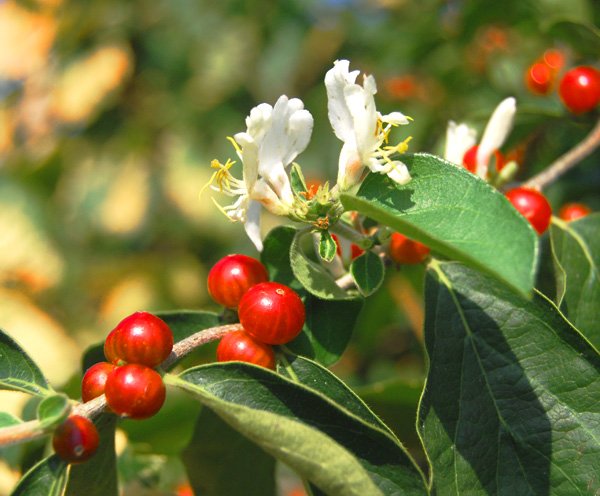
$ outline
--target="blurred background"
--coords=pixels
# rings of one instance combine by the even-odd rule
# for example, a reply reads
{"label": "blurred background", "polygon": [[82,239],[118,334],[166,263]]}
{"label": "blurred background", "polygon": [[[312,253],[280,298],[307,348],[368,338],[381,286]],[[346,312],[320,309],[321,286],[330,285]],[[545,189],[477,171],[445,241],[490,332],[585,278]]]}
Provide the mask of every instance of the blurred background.
{"label": "blurred background", "polygon": [[[382,114],[397,109],[415,120],[401,131],[411,135],[410,152],[442,153],[447,120],[466,121],[481,132],[493,108],[507,95],[518,98],[517,125],[503,150],[520,164],[518,180],[532,176],[587,135],[597,115],[570,116],[554,91],[540,96],[526,82],[527,70],[551,49],[562,57],[557,73],[579,64],[598,64],[600,4],[591,0],[444,1],[440,0],[221,0],[89,1],[65,0],[4,0],[0,2],[0,326],[28,351],[55,385],[77,398],[83,351],[102,340],[118,321],[135,310],[217,309],[206,295],[206,274],[214,262],[229,252],[258,256],[239,225],[232,224],[213,206],[210,193],[198,194],[211,175],[210,159],[234,157],[226,137],[245,129],[244,118],[256,103],[274,103],[280,94],[301,98],[316,120],[312,141],[298,160],[309,180],[335,180],[340,143],[329,129],[323,76],[337,58],[349,58],[352,67],[374,75],[378,84],[377,104]],[[383,289],[367,302],[346,356],[334,367],[393,428],[422,462],[414,427],[415,411],[425,371],[421,342],[423,270],[419,267],[391,270]],[[185,477],[176,456],[189,439],[198,407],[172,394],[169,407],[155,419],[123,427],[121,444],[134,461],[122,474],[128,494],[172,494]],[[547,191],[554,208],[567,201],[582,201],[599,210],[600,172],[597,153]],[[0,494],[5,494],[33,458],[34,447],[0,453]],[[31,408],[18,393],[0,393],[2,409],[24,417]],[[159,431],[172,424],[183,403],[188,416],[176,419],[178,441]],[[282,220],[268,218],[264,231]],[[200,359],[214,360],[210,347]]]}

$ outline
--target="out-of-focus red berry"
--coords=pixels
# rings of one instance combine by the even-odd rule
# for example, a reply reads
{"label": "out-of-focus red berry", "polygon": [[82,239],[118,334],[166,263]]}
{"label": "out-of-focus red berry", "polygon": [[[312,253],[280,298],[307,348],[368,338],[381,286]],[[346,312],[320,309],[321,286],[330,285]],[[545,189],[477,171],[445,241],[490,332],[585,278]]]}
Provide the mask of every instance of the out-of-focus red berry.
{"label": "out-of-focus red berry", "polygon": [[537,190],[527,188],[519,187],[508,191],[504,194],[513,205],[531,224],[538,233],[541,234],[546,231],[550,223],[552,212],[551,206],[545,196]]}
{"label": "out-of-focus red berry", "polygon": [[390,240],[389,254],[393,261],[400,264],[417,264],[426,259],[430,252],[430,248],[419,242],[411,239],[399,233],[393,233]]}
{"label": "out-of-focus red berry", "polygon": [[559,211],[559,217],[566,221],[573,221],[580,218],[584,217],[591,213],[591,209],[587,206],[581,203],[570,203],[563,205]]}
{"label": "out-of-focus red berry", "polygon": [[275,370],[275,355],[272,347],[255,339],[244,331],[234,331],[227,333],[220,341],[216,353],[218,362],[235,361],[241,361],[265,367]]}
{"label": "out-of-focus red berry", "polygon": [[[466,151],[463,157],[463,165],[466,169],[475,174],[477,169],[477,158],[478,145],[474,145]],[[496,166],[497,171],[502,170],[506,164],[506,160],[502,153],[498,150],[494,150],[494,155]]]}
{"label": "out-of-focus red berry", "polygon": [[551,68],[546,64],[542,62],[534,62],[527,70],[525,74],[525,80],[527,88],[533,93],[539,95],[545,95],[549,94],[552,88],[554,80],[554,74]]}

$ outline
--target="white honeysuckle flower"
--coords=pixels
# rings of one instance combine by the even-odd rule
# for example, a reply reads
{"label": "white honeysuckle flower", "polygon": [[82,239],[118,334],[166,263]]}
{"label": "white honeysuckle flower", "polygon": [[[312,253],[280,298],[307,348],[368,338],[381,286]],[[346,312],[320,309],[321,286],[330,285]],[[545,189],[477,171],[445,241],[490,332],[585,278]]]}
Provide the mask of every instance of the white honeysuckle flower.
{"label": "white honeysuckle flower", "polygon": [[397,183],[406,184],[411,178],[406,166],[403,162],[389,158],[395,153],[404,153],[408,147],[409,138],[393,146],[386,146],[391,127],[409,124],[409,119],[403,114],[397,111],[383,116],[376,110],[374,96],[377,91],[375,79],[371,76],[364,77],[362,86],[355,82],[360,71],[349,71],[349,60],[338,60],[325,76],[325,82],[328,98],[328,115],[335,135],[344,143],[340,152],[337,185],[342,190],[347,190],[360,181],[365,166],[371,171],[386,174]]}
{"label": "white honeysuckle flower", "polygon": [[283,95],[277,101],[274,107],[264,103],[253,108],[246,120],[247,131],[235,134],[233,138],[228,138],[232,143],[243,166],[243,179],[238,179],[231,174],[230,169],[236,162],[228,159],[224,165],[216,159],[211,162],[211,167],[218,169],[212,176],[208,184],[212,189],[237,198],[231,205],[223,207],[217,204],[221,210],[230,220],[243,222],[246,232],[259,251],[263,249],[260,234],[260,205],[276,215],[288,215],[293,207],[294,197],[286,169],[306,147],[310,139],[313,126],[313,116],[305,109],[301,100]]}
{"label": "white honeysuckle flower", "polygon": [[446,139],[444,157],[447,160],[455,164],[462,164],[464,155],[472,146],[476,144],[476,137],[477,133],[474,129],[463,123],[459,124],[453,121],[449,121],[446,133]]}
{"label": "white honeysuckle flower", "polygon": [[[492,114],[485,128],[481,141],[478,146],[476,156],[476,174],[484,180],[487,176],[489,159],[504,143],[511,130],[516,112],[516,101],[514,97],[508,97],[498,105]],[[465,153],[476,144],[476,131],[464,123],[460,124],[450,121],[447,128],[445,150],[444,155],[445,159],[456,164],[462,165]]]}

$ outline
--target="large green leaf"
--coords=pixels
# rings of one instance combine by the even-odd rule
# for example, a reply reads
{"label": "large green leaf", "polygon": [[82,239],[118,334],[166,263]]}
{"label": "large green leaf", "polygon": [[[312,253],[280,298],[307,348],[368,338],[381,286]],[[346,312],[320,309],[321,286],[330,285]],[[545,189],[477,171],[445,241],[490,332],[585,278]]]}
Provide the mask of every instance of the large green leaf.
{"label": "large green leaf", "polygon": [[434,263],[427,277],[425,337],[430,366],[427,381],[419,412],[419,428],[432,466],[433,488],[437,494],[551,494],[556,495],[595,494],[600,488],[600,418],[598,407],[600,395],[600,356],[569,323],[550,301],[538,294],[532,302],[521,298],[494,279],[457,263]]}
{"label": "large green leaf", "polygon": [[98,430],[100,437],[99,447],[95,455],[85,463],[72,465],[70,469],[65,496],[118,496],[118,488],[115,447],[114,441],[117,417],[111,414],[101,414],[94,422]]}
{"label": "large green leaf", "polygon": [[[279,366],[278,371],[292,379],[301,383],[315,391],[322,394],[335,403],[340,408],[370,424],[377,429],[384,429],[393,436],[392,432],[349,387],[330,371],[324,367],[314,362],[303,357],[286,357],[286,362],[285,366]],[[407,454],[405,458],[410,458]]]}
{"label": "large green leaf", "polygon": [[280,376],[268,370],[241,363],[232,362],[201,366],[185,371],[177,377],[167,376],[166,381],[188,390],[230,425],[275,457],[287,464],[326,493],[335,495],[424,494],[425,489],[422,477],[394,438],[386,430],[377,428],[333,402],[323,394]]}
{"label": "large green leaf", "polygon": [[306,312],[306,320],[303,331],[293,342],[288,343],[286,347],[296,353],[316,360],[320,363],[327,366],[331,365],[337,361],[345,350],[349,342],[364,301],[362,297],[344,300],[323,300],[307,294],[304,300]]}
{"label": "large green leaf", "polygon": [[11,496],[63,496],[63,492],[66,484],[67,472],[67,464],[55,455],[53,455],[39,462],[28,471],[19,482],[11,494]]}
{"label": "large green leaf", "polygon": [[275,460],[231,427],[209,409],[203,408],[197,422],[193,437],[182,455],[191,485],[196,493],[207,496],[275,496]]}
{"label": "large green leaf", "polygon": [[554,218],[550,233],[556,271],[558,305],[569,320],[600,350],[600,327],[599,323],[600,309],[600,214],[594,214],[573,222],[568,223]]}
{"label": "large green leaf", "polygon": [[44,396],[52,393],[52,389],[38,367],[34,362],[16,342],[0,329],[0,389],[16,390],[38,395]]}
{"label": "large green leaf", "polygon": [[424,154],[403,156],[404,161],[408,166],[413,180],[405,185],[398,185],[382,174],[369,174],[355,195],[341,194],[341,201],[347,209],[356,210],[415,239],[428,245],[433,251],[486,272],[503,281],[524,295],[529,295],[533,288],[537,249],[537,235],[526,220],[518,213],[501,193],[474,175],[435,156]]}

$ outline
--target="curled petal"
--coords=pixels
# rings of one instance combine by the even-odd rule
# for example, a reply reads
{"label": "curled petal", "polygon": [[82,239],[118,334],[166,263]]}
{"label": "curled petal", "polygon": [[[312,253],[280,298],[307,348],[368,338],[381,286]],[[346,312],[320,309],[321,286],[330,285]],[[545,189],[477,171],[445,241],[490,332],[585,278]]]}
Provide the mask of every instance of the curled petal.
{"label": "curled petal", "polygon": [[256,247],[259,252],[263,250],[263,245],[260,233],[260,223],[261,203],[254,201],[250,201],[248,205],[244,227],[245,231],[250,239]]}
{"label": "curled petal", "polygon": [[477,175],[484,178],[487,174],[487,167],[490,156],[503,145],[512,127],[514,118],[516,111],[516,100],[512,96],[504,100],[497,106],[489,120],[482,137],[477,153]]}
{"label": "curled petal", "polygon": [[411,177],[407,168],[405,164],[398,161],[394,161],[394,166],[387,174],[393,181],[401,185],[406,184],[411,181]]}
{"label": "curled petal", "polygon": [[259,144],[263,139],[265,134],[271,125],[273,111],[273,107],[266,103],[262,103],[252,109],[249,115],[246,119],[247,133]]}
{"label": "curled petal", "polygon": [[355,71],[349,72],[349,60],[339,60],[334,63],[334,67],[327,72],[325,78],[325,83],[328,99],[328,113],[329,119],[335,134],[339,139],[345,142],[353,139],[354,134],[352,117],[346,103],[346,98],[344,92],[347,86],[355,84],[359,71]]}
{"label": "curled petal", "polygon": [[409,120],[407,116],[400,112],[396,111],[391,113],[384,115],[380,117],[382,122],[390,124],[395,126],[398,125],[405,125],[409,124]]}
{"label": "curled petal", "polygon": [[379,146],[379,137],[377,131],[377,120],[378,116],[375,105],[374,98],[374,93],[367,89],[355,84],[346,87],[344,91],[346,101],[352,120],[354,139],[348,142],[354,141],[359,154],[365,162],[368,156]]}

